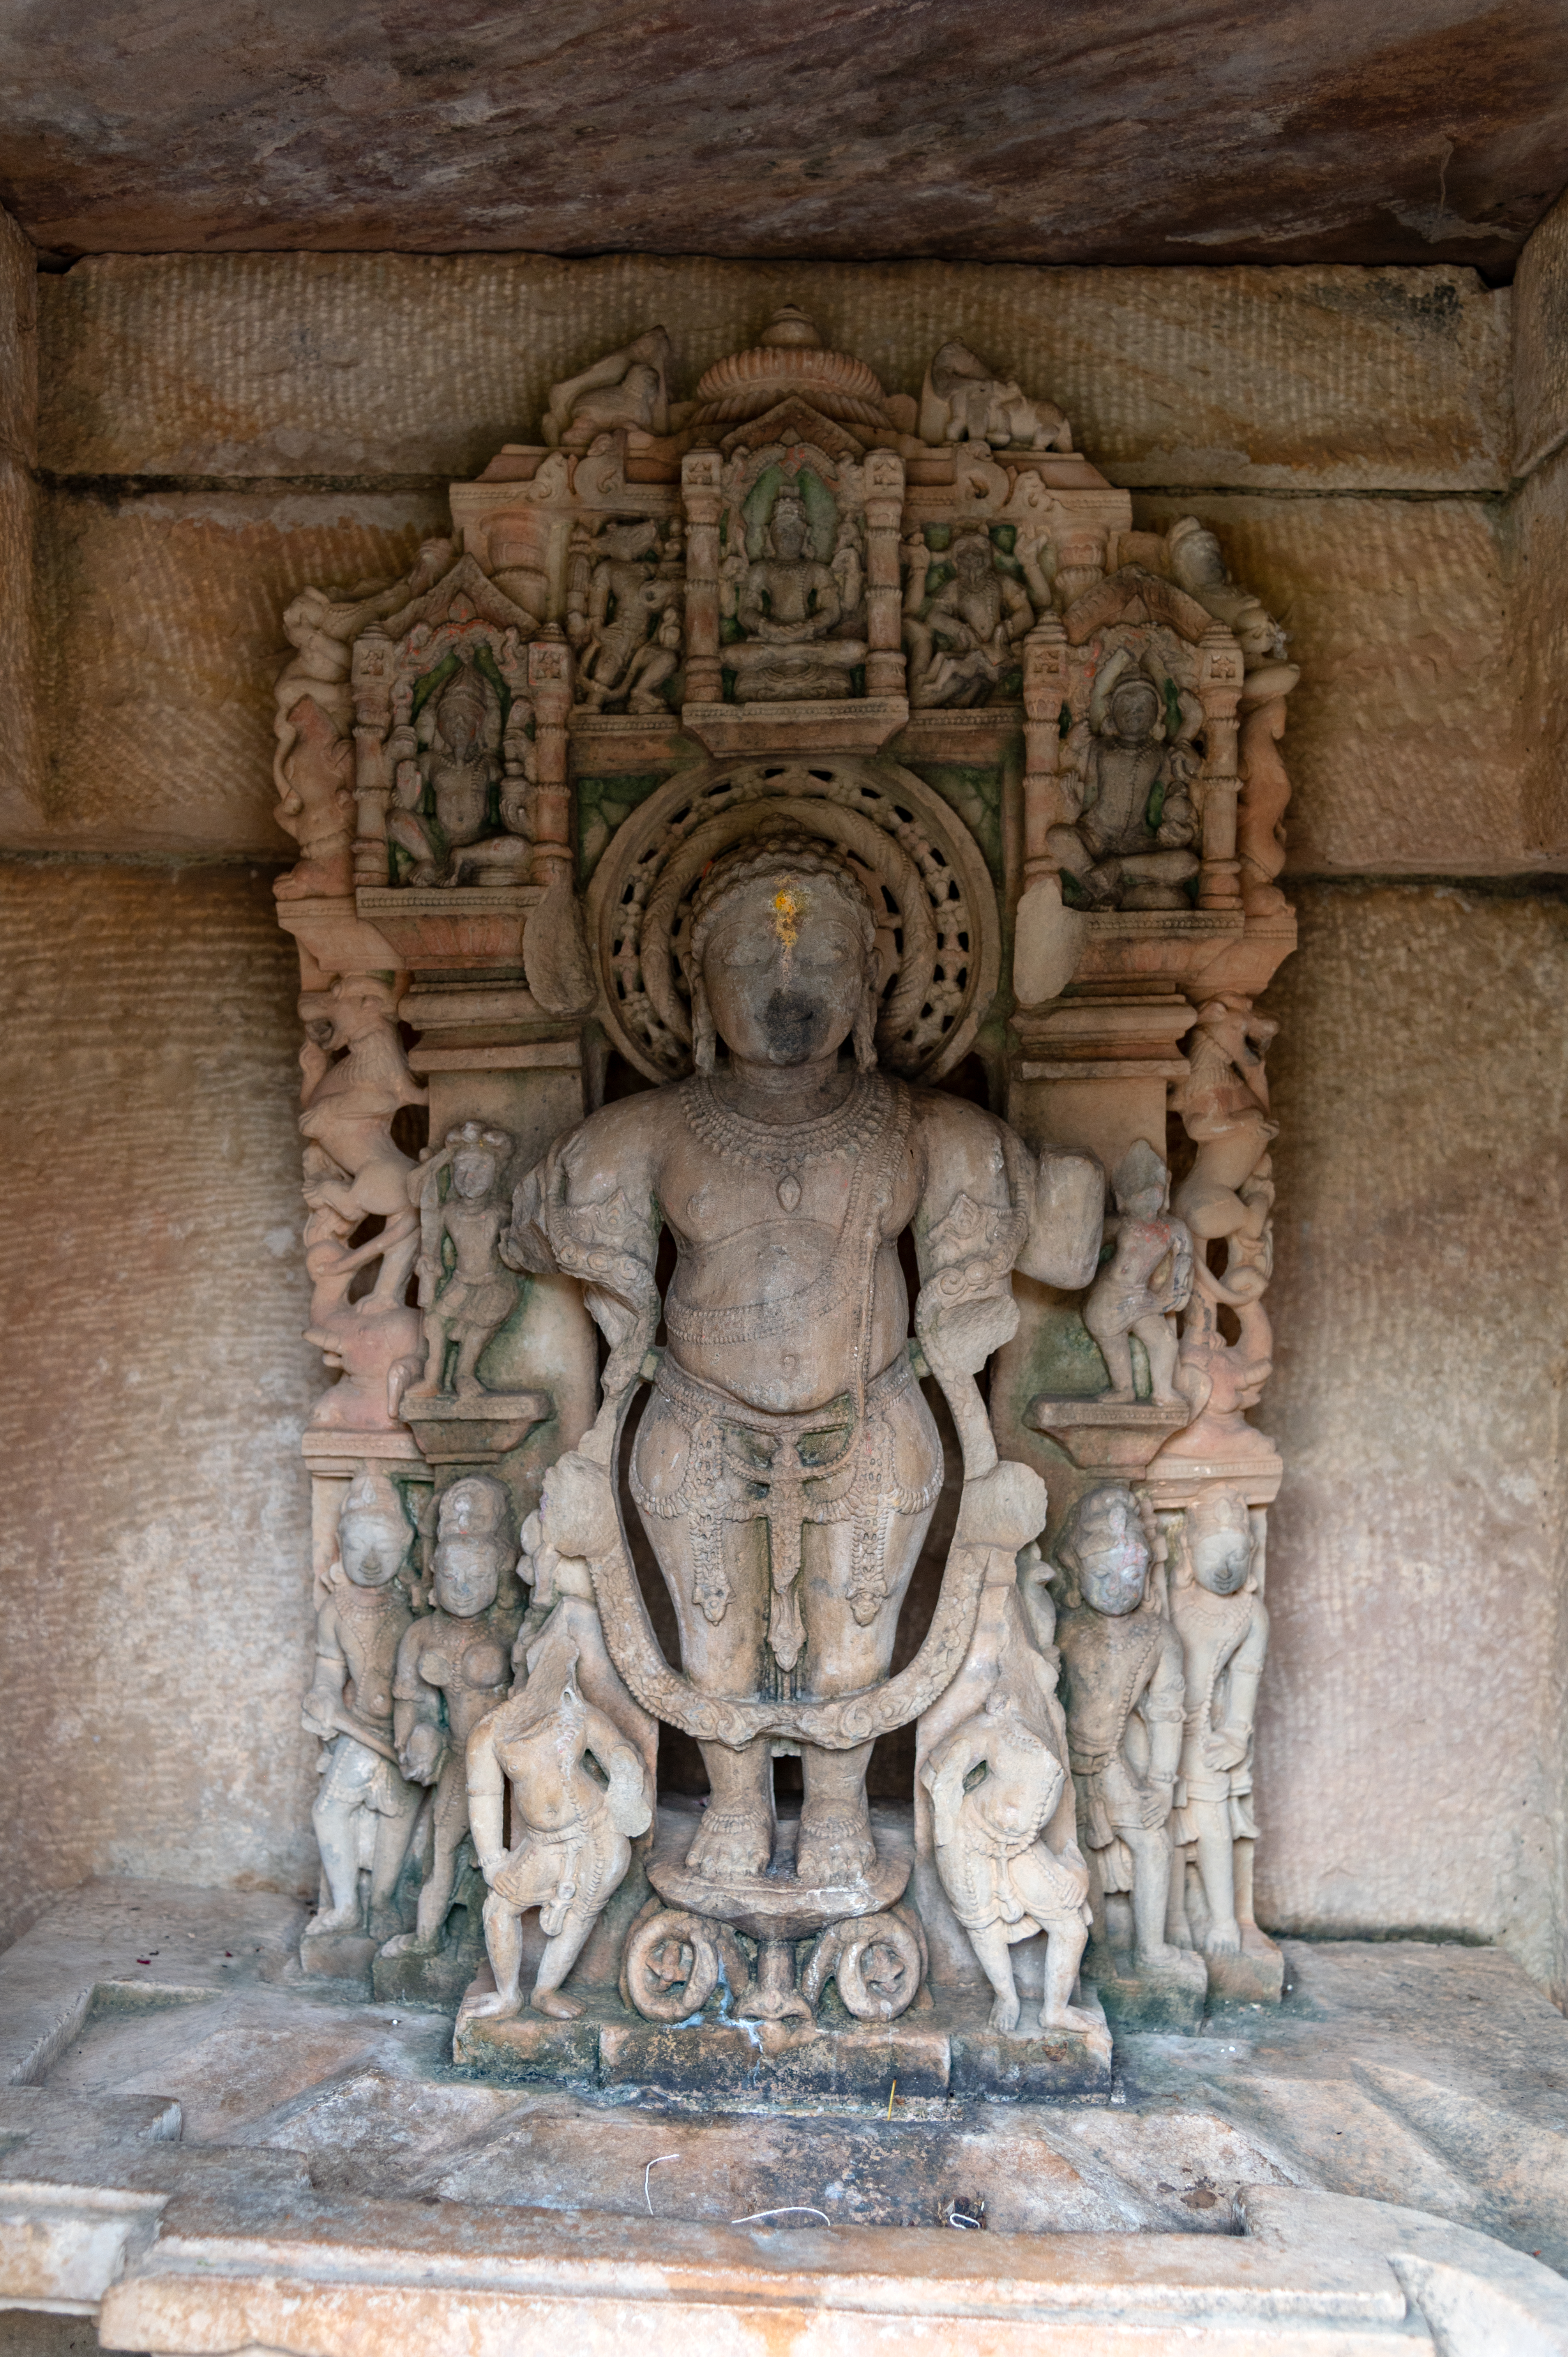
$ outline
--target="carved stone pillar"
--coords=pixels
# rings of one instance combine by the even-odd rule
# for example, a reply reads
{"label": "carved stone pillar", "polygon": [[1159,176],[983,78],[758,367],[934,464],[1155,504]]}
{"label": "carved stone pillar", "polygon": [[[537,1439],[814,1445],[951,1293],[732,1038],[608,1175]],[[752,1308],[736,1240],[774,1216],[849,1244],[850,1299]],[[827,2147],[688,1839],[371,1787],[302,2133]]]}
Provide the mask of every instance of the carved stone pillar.
{"label": "carved stone pillar", "polygon": [[867,631],[866,691],[871,697],[903,694],[906,660],[901,648],[901,597],[898,551],[905,488],[903,462],[894,454],[880,451],[870,454],[865,462],[865,513],[867,549],[866,592]]}
{"label": "carved stone pillar", "polygon": [[715,450],[689,451],[682,463],[682,493],[686,523],[686,587],[685,608],[686,659],[685,701],[690,704],[716,704],[721,698],[719,586],[719,525],[722,510],[721,457]]}

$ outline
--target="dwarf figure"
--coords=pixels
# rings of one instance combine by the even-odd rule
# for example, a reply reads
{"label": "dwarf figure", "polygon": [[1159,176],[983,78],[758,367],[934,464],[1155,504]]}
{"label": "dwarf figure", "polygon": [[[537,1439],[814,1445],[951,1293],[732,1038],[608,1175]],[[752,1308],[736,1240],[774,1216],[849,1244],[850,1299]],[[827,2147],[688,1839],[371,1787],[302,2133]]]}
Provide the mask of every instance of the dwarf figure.
{"label": "dwarf figure", "polygon": [[949,1734],[921,1767],[921,1780],[931,1797],[936,1863],[948,1898],[995,1993],[990,2025],[1009,2033],[1018,2028],[1021,2008],[1009,1954],[1010,1945],[1044,1931],[1047,1951],[1040,2029],[1093,2029],[1098,2025],[1069,2004],[1090,1920],[1086,1900],[1089,1874],[1073,1835],[1073,1794],[1045,1706],[1053,1688],[1055,1676],[1042,1656],[1019,1650],[1018,1658],[993,1682],[982,1708]]}
{"label": "dwarf figure", "polygon": [[1102,1352],[1111,1379],[1109,1401],[1131,1403],[1136,1398],[1129,1335],[1137,1335],[1147,1351],[1153,1403],[1163,1407],[1180,1408],[1187,1405],[1176,1384],[1179,1344],[1173,1318],[1188,1305],[1193,1285],[1193,1243],[1185,1224],[1167,1211],[1168,1174],[1162,1157],[1142,1138],[1125,1153],[1112,1178],[1117,1214],[1106,1222],[1107,1240],[1114,1239],[1113,1255],[1098,1275],[1084,1306],[1083,1321]]}
{"label": "dwarf figure", "polygon": [[511,1649],[521,1615],[511,1575],[514,1552],[506,1535],[510,1509],[505,1487],[489,1475],[468,1475],[452,1483],[440,1499],[434,1564],[435,1609],[412,1624],[399,1647],[392,1691],[397,1756],[411,1783],[435,1787],[432,1861],[419,1898],[415,1930],[391,1942],[385,1953],[435,1953],[453,1896],[459,1848],[468,1830],[465,1752],[468,1738],[480,1719],[503,1698],[510,1684]]}
{"label": "dwarf figure", "polygon": [[1252,1920],[1251,1869],[1257,1830],[1251,1805],[1253,1724],[1258,1690],[1267,1651],[1269,1622],[1254,1571],[1255,1540],[1251,1514],[1240,1490],[1222,1484],[1205,1489],[1185,1515],[1171,1597],[1171,1617],[1184,1653],[1186,1716],[1173,1828],[1178,1860],[1170,1911],[1172,1936],[1187,1945],[1185,1864],[1195,1865],[1207,1918],[1197,1943],[1208,1955],[1277,1953]]}
{"label": "dwarf figure", "polygon": [[[309,1921],[306,1936],[365,1932],[382,1940],[399,1929],[393,1901],[421,1796],[401,1771],[392,1739],[392,1678],[399,1647],[413,1620],[406,1587],[413,1533],[395,1488],[381,1473],[366,1467],[349,1489],[338,1522],[338,1552],[318,1614],[315,1677],[304,1706],[303,1724],[326,1745],[313,1820],[329,1901]],[[369,1871],[369,1891],[361,1898],[360,1874]]]}
{"label": "dwarf figure", "polygon": [[[642,1754],[610,1717],[585,1699],[576,1682],[577,1650],[566,1618],[556,1614],[530,1648],[523,1691],[482,1719],[467,1742],[467,1774],[470,1823],[479,1865],[490,1888],[484,1910],[486,1941],[497,1990],[472,2002],[471,2013],[502,2018],[521,2012],[521,1917],[536,1905],[546,1941],[529,2002],[534,2010],[559,2019],[579,2015],[583,2006],[561,1988],[601,1911],[624,1878],[631,1857],[631,1837],[649,1830],[653,1813],[653,1783]],[[512,1843],[503,1843],[503,1807],[510,1786]]]}
{"label": "dwarf figure", "polygon": [[1165,1935],[1172,1857],[1168,1823],[1182,1739],[1184,1695],[1181,1643],[1147,1591],[1152,1550],[1138,1502],[1126,1482],[1111,1482],[1090,1489],[1076,1502],[1057,1542],[1054,1560],[1069,1593],[1056,1632],[1064,1667],[1064,1695],[1080,1839],[1090,1867],[1090,1894],[1099,1942],[1108,1940],[1105,1901],[1109,1894],[1131,1891],[1136,1966],[1158,1966],[1176,1958]]}
{"label": "dwarf figure", "polygon": [[[424,1379],[408,1397],[417,1403],[441,1398],[467,1399],[485,1395],[477,1367],[484,1350],[518,1303],[518,1280],[499,1258],[498,1242],[508,1222],[508,1204],[500,1183],[512,1146],[510,1135],[468,1120],[449,1132],[443,1150],[410,1175],[421,1212],[421,1243],[416,1267],[426,1347]],[[451,1244],[454,1265],[447,1271],[445,1246]],[[442,1173],[449,1173],[448,1190],[442,1193]]]}

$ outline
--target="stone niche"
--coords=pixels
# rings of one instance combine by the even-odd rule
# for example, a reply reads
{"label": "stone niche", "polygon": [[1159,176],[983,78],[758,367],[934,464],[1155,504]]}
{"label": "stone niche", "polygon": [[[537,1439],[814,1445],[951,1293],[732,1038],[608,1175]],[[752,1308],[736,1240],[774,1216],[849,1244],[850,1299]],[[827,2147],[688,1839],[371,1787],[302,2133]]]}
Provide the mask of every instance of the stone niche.
{"label": "stone niche", "polygon": [[691,2093],[1103,2093],[1115,2026],[1196,2029],[1211,2001],[1278,2002],[1281,1953],[1253,1919],[1252,1724],[1267,1645],[1266,1520],[1283,1467],[1253,1414],[1270,1373],[1271,1139],[1262,991],[1295,942],[1282,890],[1289,662],[1280,630],[1195,518],[1141,532],[1051,401],[955,340],[933,352],[919,398],[894,394],[791,307],[739,353],[678,353],[658,326],[552,390],[537,443],[508,446],[451,496],[451,528],[394,584],[296,597],[276,702],[278,820],[300,847],[276,903],[301,960],[305,1242],[327,1382],[307,1426],[319,1637],[305,1722],[322,1741],[320,1902],[300,1946],[306,1976],[384,1999],[456,2008],[455,2058],[478,2073]]}

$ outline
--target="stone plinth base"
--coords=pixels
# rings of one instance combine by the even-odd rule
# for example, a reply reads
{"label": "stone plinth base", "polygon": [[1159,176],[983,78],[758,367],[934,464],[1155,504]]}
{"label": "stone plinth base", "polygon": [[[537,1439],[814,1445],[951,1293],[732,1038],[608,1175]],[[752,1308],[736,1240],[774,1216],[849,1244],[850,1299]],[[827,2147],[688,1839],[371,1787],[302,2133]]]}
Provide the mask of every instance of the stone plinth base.
{"label": "stone plinth base", "polygon": [[484,1952],[477,1942],[459,1939],[446,1943],[431,1953],[403,1952],[389,1954],[383,1950],[376,1953],[371,1975],[375,1998],[449,2012],[460,2003]]}
{"label": "stone plinth base", "polygon": [[682,2024],[654,2023],[629,2012],[608,1995],[589,1998],[577,2019],[560,2023],[527,2011],[504,2021],[474,2013],[473,2001],[493,1986],[488,1969],[478,1975],[458,2015],[453,2040],[454,2062],[488,2078],[513,2083],[555,2081],[578,2087],[639,2088],[701,2100],[760,2099],[789,2103],[823,2097],[876,2103],[900,2096],[996,2096],[1040,2100],[1105,2097],[1112,2082],[1112,2039],[1092,1992],[1079,2005],[1095,2025],[1089,2030],[997,2032],[987,2025],[989,1996],[947,1995],[887,2024],[825,2018],[814,2026],[706,2018]]}
{"label": "stone plinth base", "polygon": [[371,1995],[372,1967],[380,1943],[375,1938],[355,1933],[328,1933],[301,1939],[299,1952],[301,1969],[308,1977],[348,1984],[365,1996]]}
{"label": "stone plinth base", "polygon": [[1215,1954],[1205,1957],[1209,2000],[1225,2003],[1278,2005],[1283,1999],[1285,1961],[1280,1949],[1261,1935],[1249,1935],[1255,1943],[1236,1954]]}
{"label": "stone plinth base", "polygon": [[1202,2020],[1208,1991],[1208,1974],[1200,1956],[1176,1950],[1168,1962],[1157,1967],[1133,1969],[1127,1958],[1105,1951],[1085,1960],[1084,1972],[1090,1978],[1108,2020],[1116,2030],[1151,2030],[1196,2031]]}

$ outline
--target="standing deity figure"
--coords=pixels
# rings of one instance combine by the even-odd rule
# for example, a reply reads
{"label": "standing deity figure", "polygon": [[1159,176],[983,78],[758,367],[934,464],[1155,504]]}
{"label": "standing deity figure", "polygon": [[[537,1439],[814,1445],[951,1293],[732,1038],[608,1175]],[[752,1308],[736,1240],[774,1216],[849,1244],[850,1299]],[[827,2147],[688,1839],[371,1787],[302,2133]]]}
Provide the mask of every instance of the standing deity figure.
{"label": "standing deity figure", "polygon": [[953,576],[927,604],[925,587],[933,559],[922,535],[911,540],[904,550],[908,569],[905,593],[903,635],[908,656],[908,690],[911,707],[969,706],[983,703],[1018,662],[1017,645],[1035,624],[1035,608],[1024,586],[998,571],[990,537],[979,530],[958,533],[950,549]]}
{"label": "standing deity figure", "polygon": [[[642,1754],[610,1717],[584,1698],[576,1681],[577,1651],[565,1620],[556,1618],[530,1649],[524,1689],[481,1720],[467,1742],[467,1772],[470,1823],[478,1859],[490,1889],[483,1910],[487,1946],[496,1982],[496,1992],[472,2001],[470,2014],[506,2018],[521,2011],[521,1916],[536,1906],[546,1942],[528,2002],[535,2011],[563,2019],[581,2014],[582,2004],[561,1988],[604,1907],[624,1878],[631,1858],[631,1837],[649,1830],[653,1815],[653,1782]],[[511,1844],[504,1841],[502,1814],[510,1788]]]}
{"label": "standing deity figure", "polygon": [[[406,1587],[413,1533],[396,1490],[383,1475],[367,1468],[351,1485],[339,1515],[337,1554],[317,1617],[315,1676],[304,1706],[303,1724],[326,1746],[313,1818],[328,1900],[307,1924],[306,1937],[346,1932],[383,1940],[399,1929],[393,1899],[422,1795],[402,1774],[393,1742],[392,1682],[398,1650],[413,1620]],[[361,1896],[360,1874],[368,1874],[368,1890]]]}
{"label": "standing deity figure", "polygon": [[1188,790],[1197,758],[1184,742],[1167,743],[1162,718],[1163,698],[1155,682],[1141,673],[1122,670],[1105,692],[1097,682],[1078,821],[1049,829],[1050,849],[1092,908],[1185,909],[1190,903],[1183,888],[1199,871],[1200,858],[1192,848],[1197,825]]}
{"label": "standing deity figure", "polygon": [[744,638],[725,647],[723,663],[734,672],[738,700],[798,701],[847,694],[848,673],[865,661],[866,642],[835,636],[843,616],[839,579],[832,566],[812,554],[812,532],[804,500],[789,483],[777,493],[766,535],[766,553],[750,563],[737,592],[736,615]]}
{"label": "standing deity figure", "polygon": [[1243,1948],[1272,1955],[1275,1948],[1252,1921],[1252,1862],[1257,1833],[1251,1807],[1253,1721],[1266,1653],[1270,1623],[1254,1573],[1255,1537],[1246,1500],[1235,1487],[1207,1487],[1187,1512],[1171,1594],[1171,1618],[1181,1644],[1185,1666],[1186,1714],[1173,1830],[1178,1857],[1170,1911],[1173,1937],[1186,1932],[1186,1858],[1194,1862],[1207,1918],[1197,1944],[1208,1955],[1236,1954]]}
{"label": "standing deity figure", "polygon": [[465,856],[493,832],[490,806],[501,776],[499,702],[476,663],[465,655],[435,698],[432,741],[422,753],[413,752],[412,730],[405,721],[393,733],[394,776],[393,804],[387,816],[387,835],[410,859],[407,881],[413,886],[455,886],[470,880]]}
{"label": "standing deity figure", "polygon": [[1053,1556],[1073,1596],[1058,1622],[1071,1767],[1077,1792],[1079,1837],[1089,1860],[1090,1898],[1098,1941],[1108,1941],[1107,1896],[1131,1892],[1136,1967],[1143,1969],[1175,1961],[1165,1932],[1172,1856],[1168,1821],[1183,1736],[1184,1689],[1181,1643],[1147,1589],[1152,1552],[1138,1502],[1126,1482],[1112,1482],[1090,1489],[1076,1502],[1057,1542]]}
{"label": "standing deity figure", "polygon": [[1020,1650],[992,1684],[981,1710],[960,1724],[935,1749],[919,1771],[931,1801],[936,1864],[942,1886],[995,1994],[990,2024],[1007,2033],[1018,2029],[1021,2008],[1009,1954],[1010,1945],[1043,1931],[1047,1948],[1040,2029],[1092,2030],[1097,2025],[1070,2003],[1091,1915],[1086,1902],[1089,1874],[1074,1837],[1073,1792],[1062,1757],[1066,1743],[1053,1672],[1040,1654]]}
{"label": "standing deity figure", "polygon": [[1071,449],[1071,430],[1068,419],[1052,403],[1028,398],[1015,382],[999,378],[983,359],[956,339],[944,344],[933,358],[927,374],[919,414],[919,431],[926,442],[985,442],[997,448],[1024,447],[1038,451]]}
{"label": "standing deity figure", "polygon": [[505,1487],[489,1475],[468,1475],[455,1481],[440,1497],[434,1558],[435,1609],[409,1626],[398,1649],[392,1691],[397,1756],[411,1783],[434,1788],[432,1862],[419,1895],[415,1929],[389,1943],[386,1953],[435,1953],[454,1897],[459,1848],[469,1831],[465,1749],[477,1725],[502,1700],[510,1684],[511,1648],[521,1615],[511,1577],[514,1552],[507,1537],[510,1509]]}
{"label": "standing deity figure", "polygon": [[[509,1219],[502,1180],[513,1142],[509,1134],[467,1120],[448,1133],[443,1149],[410,1175],[420,1210],[420,1251],[416,1266],[426,1351],[424,1379],[407,1397],[416,1401],[481,1398],[486,1391],[477,1371],[485,1348],[516,1306],[521,1292],[516,1277],[499,1257],[498,1243]],[[442,1191],[442,1174],[448,1174],[448,1188]]]}
{"label": "standing deity figure", "polygon": [[1084,1323],[1102,1352],[1111,1379],[1110,1402],[1132,1403],[1136,1397],[1129,1336],[1138,1336],[1147,1352],[1153,1402],[1161,1407],[1183,1408],[1187,1404],[1176,1386],[1178,1343],[1173,1318],[1188,1305],[1193,1285],[1193,1247],[1187,1229],[1167,1211],[1168,1172],[1159,1154],[1144,1140],[1136,1140],[1119,1164],[1112,1178],[1117,1214],[1106,1225],[1107,1239],[1114,1238],[1113,1254],[1094,1281],[1083,1311]]}
{"label": "standing deity figure", "polygon": [[616,520],[603,526],[588,577],[585,611],[568,615],[568,633],[580,649],[576,668],[578,699],[589,711],[601,712],[618,703],[636,714],[663,713],[667,708],[659,691],[679,665],[681,584],[659,563],[660,528],[652,519]]}
{"label": "standing deity figure", "polygon": [[[671,1596],[686,1691],[723,1737],[699,1735],[712,1792],[687,1863],[719,1888],[768,1868],[775,1837],[769,1707],[874,1690],[887,1679],[900,1608],[942,1483],[938,1428],[914,1379],[897,1239],[911,1224],[922,1283],[915,1327],[955,1406],[969,1481],[1030,1489],[1026,1468],[1000,1465],[972,1374],[1015,1328],[1011,1267],[1083,1283],[1098,1243],[1102,1180],[1087,1157],[1054,1157],[1044,1172],[1010,1129],[967,1102],[908,1087],[875,1070],[877,914],[855,869],[828,843],[781,828],[720,855],[707,870],[694,899],[688,951],[696,1071],[691,1079],[600,1110],[560,1142],[518,1189],[507,1254],[518,1266],[577,1274],[611,1348],[596,1432],[546,1476],[543,1534],[561,1555],[597,1562],[620,1546],[606,1466],[612,1435],[663,1317],[668,1338],[633,1450],[629,1485]],[[854,1884],[876,1860],[865,1790],[869,1740],[800,1743],[804,1794],[795,1870],[802,1885]],[[661,1226],[675,1243],[676,1268],[662,1303],[653,1276]],[[625,1616],[605,1625],[618,1663],[637,1648]]]}

